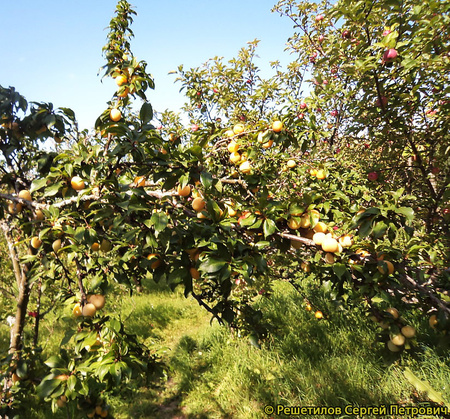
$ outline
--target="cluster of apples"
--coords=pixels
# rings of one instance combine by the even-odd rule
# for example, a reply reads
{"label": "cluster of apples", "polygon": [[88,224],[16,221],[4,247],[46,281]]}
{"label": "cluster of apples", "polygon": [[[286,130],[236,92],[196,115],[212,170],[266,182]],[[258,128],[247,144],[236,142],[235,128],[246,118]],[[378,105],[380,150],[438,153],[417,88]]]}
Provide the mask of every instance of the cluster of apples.
{"label": "cluster of apples", "polygon": [[[244,174],[248,174],[252,172],[252,167],[251,163],[248,159],[248,153],[244,151],[245,152],[239,153],[240,144],[236,140],[236,138],[245,132],[244,124],[238,123],[231,129],[226,131],[225,134],[230,140],[227,146],[227,148],[230,154],[228,159],[234,164],[239,165],[239,171]],[[272,133],[280,133],[283,129],[283,122],[277,120],[272,123],[272,129],[261,132],[258,135],[258,142],[261,143],[262,148],[267,149],[273,145]]]}
{"label": "cluster of apples", "polygon": [[105,305],[106,301],[105,296],[100,294],[92,294],[87,297],[87,303],[83,305],[80,303],[76,303],[74,307],[72,312],[75,317],[94,317],[97,311],[102,309]]}
{"label": "cluster of apples", "polygon": [[374,316],[371,318],[384,330],[390,330],[389,339],[386,344],[389,351],[394,352],[400,352],[405,346],[409,346],[409,341],[415,337],[416,331],[414,327],[406,324],[400,319],[399,311],[393,307],[389,307],[385,312],[385,318],[381,320]]}

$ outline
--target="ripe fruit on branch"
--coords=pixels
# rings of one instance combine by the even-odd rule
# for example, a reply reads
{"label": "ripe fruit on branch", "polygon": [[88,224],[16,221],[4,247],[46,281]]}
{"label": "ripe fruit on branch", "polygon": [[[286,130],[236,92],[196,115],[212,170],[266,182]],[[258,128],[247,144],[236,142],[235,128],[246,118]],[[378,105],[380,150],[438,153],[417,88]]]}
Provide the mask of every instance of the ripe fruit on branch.
{"label": "ripe fruit on branch", "polygon": [[119,109],[115,108],[114,108],[110,110],[110,119],[115,122],[117,122],[121,119],[122,115]]}
{"label": "ripe fruit on branch", "polygon": [[384,52],[383,57],[383,62],[386,63],[390,63],[394,61],[398,56],[398,53],[396,49],[391,48]]}
{"label": "ripe fruit on branch", "polygon": [[316,233],[319,232],[326,233],[328,229],[327,225],[323,222],[321,222],[319,221],[315,226],[313,229]]}
{"label": "ripe fruit on branch", "polygon": [[100,244],[98,242],[94,242],[91,246],[91,250],[94,251],[99,251],[100,249]]}
{"label": "ripe fruit on branch", "polygon": [[321,245],[323,251],[333,253],[338,251],[339,250],[339,246],[337,240],[331,237],[328,237],[324,239]]}
{"label": "ripe fruit on branch", "polygon": [[388,103],[388,98],[385,96],[381,96],[381,101],[378,97],[375,103],[376,106],[382,108],[380,107],[386,108]]}
{"label": "ripe fruit on branch", "polygon": [[390,340],[387,343],[387,348],[392,352],[397,352],[401,351],[401,347],[397,346]]}
{"label": "ripe fruit on branch", "polygon": [[61,248],[62,247],[62,243],[61,239],[56,239],[58,240],[55,240],[52,244],[53,251],[56,253],[58,253],[58,252]]}
{"label": "ripe fruit on branch", "polygon": [[100,310],[101,309],[105,306],[106,300],[104,296],[100,294],[98,294],[88,295],[87,300],[88,302],[93,304],[95,306],[96,310]]}
{"label": "ripe fruit on branch", "polygon": [[251,172],[252,168],[252,167],[249,161],[247,160],[240,164],[239,169],[242,173],[247,174]]}
{"label": "ripe fruit on branch", "polygon": [[229,160],[233,163],[238,163],[241,159],[241,155],[237,152],[232,152],[229,157]]}
{"label": "ripe fruit on branch", "polygon": [[316,245],[322,245],[322,244],[326,238],[326,236],[324,232],[318,232],[314,234],[312,239]]}
{"label": "ripe fruit on branch", "polygon": [[183,187],[182,188],[180,184],[177,189],[177,192],[179,196],[185,197],[189,196],[191,192],[191,187],[188,185],[186,185]]}
{"label": "ripe fruit on branch", "polygon": [[206,204],[206,203],[203,198],[199,197],[198,197],[194,199],[192,203],[192,207],[196,212],[200,212],[205,208]]}
{"label": "ripe fruit on branch", "polygon": [[399,313],[397,309],[392,307],[389,308],[385,311],[390,314],[394,319],[398,319],[399,317]]}
{"label": "ripe fruit on branch", "polygon": [[340,237],[338,240],[342,247],[344,248],[351,247],[353,244],[353,239],[348,235],[347,235]]}
{"label": "ripe fruit on branch", "polygon": [[309,273],[311,270],[310,263],[308,262],[302,262],[301,264],[301,268],[305,273]]}
{"label": "ripe fruit on branch", "polygon": [[110,241],[106,240],[108,239],[103,239],[100,246],[100,250],[103,252],[108,252],[110,251],[112,246]]}
{"label": "ripe fruit on branch", "polygon": [[30,241],[32,247],[35,249],[39,249],[42,244],[42,241],[38,238],[40,237],[35,236],[33,238],[32,236],[31,243]]}
{"label": "ripe fruit on branch", "polygon": [[323,317],[323,313],[320,311],[316,311],[315,314],[315,318],[318,319],[322,319]]}
{"label": "ripe fruit on branch", "polygon": [[95,314],[97,310],[94,304],[90,303],[88,303],[84,305],[82,309],[82,315],[85,317],[93,317]]}
{"label": "ripe fruit on branch", "polygon": [[283,127],[283,123],[281,121],[277,120],[278,121],[274,121],[272,125],[272,130],[276,133],[278,133],[282,131]]}
{"label": "ripe fruit on branch", "polygon": [[120,92],[122,93],[118,93],[117,96],[123,98],[127,96],[128,96],[128,95],[130,91],[128,87],[127,87]]}
{"label": "ripe fruit on branch", "polygon": [[389,261],[382,261],[383,264],[386,264],[387,270],[383,265],[379,265],[377,268],[380,273],[384,275],[388,274],[391,275],[394,273],[395,269],[393,264]]}
{"label": "ripe fruit on branch", "polygon": [[34,216],[35,220],[40,221],[44,220],[44,214],[42,210],[38,209],[35,212]]}
{"label": "ripe fruit on branch", "polygon": [[231,140],[227,147],[229,152],[232,153],[237,152],[239,148],[239,144],[236,141],[232,140]]}
{"label": "ripe fruit on branch", "polygon": [[292,160],[288,160],[287,162],[287,166],[288,168],[292,168],[296,167],[297,164],[296,161],[291,159]]}
{"label": "ripe fruit on branch", "polygon": [[270,148],[273,144],[273,140],[271,138],[270,140],[263,143],[262,146],[265,150],[266,149]]}
{"label": "ripe fruit on branch", "polygon": [[21,203],[18,203],[14,202],[9,204],[8,205],[8,212],[13,215],[15,215],[21,212],[23,207]]}
{"label": "ripe fruit on branch", "polygon": [[372,172],[368,173],[368,180],[371,181],[376,181],[378,178],[378,173],[374,171],[375,172]]}
{"label": "ripe fruit on branch", "polygon": [[147,257],[148,260],[152,261],[151,266],[150,266],[153,270],[158,268],[161,264],[161,261],[159,257],[159,254],[153,253],[152,253],[147,256]]}
{"label": "ripe fruit on branch", "polygon": [[390,340],[391,340],[392,343],[397,346],[402,346],[405,342],[405,336],[404,336],[401,334],[396,334],[398,335],[393,335]]}
{"label": "ripe fruit on branch", "polygon": [[290,218],[287,223],[289,228],[295,230],[300,228],[300,221],[298,221],[294,218]]}
{"label": "ripe fruit on branch", "polygon": [[351,37],[351,32],[348,30],[344,30],[342,33],[342,38],[346,39],[350,39]]}
{"label": "ripe fruit on branch", "polygon": [[85,188],[85,184],[81,177],[77,176],[73,176],[71,180],[71,186],[73,189],[78,191],[83,189]]}
{"label": "ripe fruit on branch", "polygon": [[324,170],[322,169],[320,169],[316,171],[316,175],[315,175],[317,179],[322,180],[326,178],[326,174]]}
{"label": "ripe fruit on branch", "polygon": [[133,186],[138,187],[144,187],[146,183],[146,178],[143,176],[138,176],[136,177],[135,177],[133,182]]}
{"label": "ripe fruit on branch", "polygon": [[121,86],[127,83],[128,81],[127,77],[123,76],[125,75],[120,75],[115,78],[115,80],[117,85],[120,86]]}
{"label": "ripe fruit on branch", "polygon": [[18,197],[28,201],[31,201],[32,199],[30,191],[26,190],[21,190],[18,195]]}
{"label": "ripe fruit on branch", "polygon": [[434,315],[431,315],[429,319],[429,323],[430,327],[435,328],[438,323],[437,315],[436,314],[432,314]]}
{"label": "ripe fruit on branch", "polygon": [[315,19],[316,22],[321,22],[324,18],[324,16],[320,14],[316,16]]}
{"label": "ripe fruit on branch", "polygon": [[245,128],[243,124],[236,124],[233,128],[234,135],[235,133],[236,135],[240,134],[244,132]]}
{"label": "ripe fruit on branch", "polygon": [[73,308],[72,312],[75,317],[78,317],[82,316],[82,308],[80,303],[76,303],[74,307]]}
{"label": "ripe fruit on branch", "polygon": [[306,213],[302,215],[300,221],[300,227],[305,229],[310,227],[311,223],[310,221],[310,217],[308,213]]}
{"label": "ripe fruit on branch", "polygon": [[401,333],[407,338],[412,338],[415,336],[416,332],[415,328],[411,326],[407,325],[401,328]]}
{"label": "ripe fruit on branch", "polygon": [[333,253],[326,253],[325,258],[326,263],[331,264],[333,264],[335,262],[335,258]]}

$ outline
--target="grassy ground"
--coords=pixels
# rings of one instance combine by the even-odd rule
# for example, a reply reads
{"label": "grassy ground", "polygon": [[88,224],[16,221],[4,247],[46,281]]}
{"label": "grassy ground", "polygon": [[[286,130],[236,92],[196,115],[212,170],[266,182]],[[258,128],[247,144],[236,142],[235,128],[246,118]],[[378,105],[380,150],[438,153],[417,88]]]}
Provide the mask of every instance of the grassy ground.
{"label": "grassy ground", "polygon": [[[421,393],[407,381],[403,372],[407,366],[421,379],[428,381],[433,389],[439,392],[446,401],[450,401],[450,358],[448,350],[432,351],[424,342],[433,340],[428,329],[418,318],[414,324],[419,332],[418,344],[412,354],[390,354],[375,338],[378,331],[375,324],[356,314],[350,321],[338,312],[330,310],[332,320],[316,320],[312,312],[305,311],[303,298],[286,283],[278,283],[271,298],[258,302],[274,329],[260,351],[244,339],[230,333],[226,328],[210,323],[210,317],[193,299],[186,299],[179,293],[172,293],[161,286],[152,285],[150,293],[122,297],[108,303],[108,309],[120,314],[125,321],[127,331],[137,334],[149,345],[159,348],[169,368],[167,380],[160,387],[140,389],[132,400],[115,399],[110,401],[116,418],[159,418],[164,419],[211,418],[228,418],[247,419],[268,417],[262,411],[265,405],[306,406],[375,406],[399,403],[410,405],[427,399],[426,394]],[[49,351],[58,344],[63,334],[64,326],[56,320],[45,322],[42,331],[48,339],[43,339],[44,350]],[[323,307],[327,309],[327,302],[323,301]]]}
{"label": "grassy ground", "polygon": [[413,355],[390,354],[375,338],[378,331],[376,325],[356,315],[351,323],[342,315],[334,313],[333,321],[315,319],[312,313],[305,310],[302,297],[286,283],[279,283],[270,299],[264,299],[260,303],[275,331],[260,350],[215,324],[210,326],[208,315],[191,300],[160,290],[150,294],[133,297],[130,304],[123,300],[123,312],[132,331],[146,338],[149,343],[156,342],[168,348],[164,357],[171,368],[167,384],[159,391],[144,390],[130,403],[115,406],[117,417],[153,418],[261,418],[263,406],[281,404],[288,406],[344,406],[350,404],[360,406],[376,406],[396,403],[415,404],[420,400],[426,400],[426,395],[419,394],[402,374],[407,366],[419,377],[430,382],[433,389],[441,392],[446,400],[450,400],[450,356],[439,355],[420,342]]}

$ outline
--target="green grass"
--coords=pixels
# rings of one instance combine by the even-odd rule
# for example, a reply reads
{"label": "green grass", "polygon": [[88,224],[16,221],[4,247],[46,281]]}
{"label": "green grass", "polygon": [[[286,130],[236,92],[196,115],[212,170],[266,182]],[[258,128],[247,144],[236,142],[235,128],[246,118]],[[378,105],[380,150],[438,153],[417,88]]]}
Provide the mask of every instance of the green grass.
{"label": "green grass", "polygon": [[[400,403],[413,404],[426,399],[425,395],[419,395],[401,373],[407,365],[420,379],[429,381],[434,389],[441,392],[446,400],[450,400],[450,359],[437,354],[421,343],[413,355],[400,355],[388,353],[382,344],[376,342],[377,326],[356,315],[350,321],[342,314],[333,310],[331,320],[316,320],[313,314],[304,309],[303,298],[286,283],[278,283],[271,298],[260,301],[260,305],[276,332],[271,334],[260,350],[216,324],[209,326],[209,318],[192,300],[160,290],[151,294],[133,297],[131,309],[125,310],[130,328],[138,334],[148,334],[147,338],[168,348],[164,358],[171,368],[167,385],[159,391],[142,390],[129,405],[116,406],[117,417],[152,418],[263,418],[261,409],[267,404],[293,406],[344,406],[349,404],[362,406]],[[152,332],[146,330],[150,322]]]}
{"label": "green grass", "polygon": [[[227,418],[248,419],[267,417],[261,412],[264,405],[307,406],[376,406],[396,403],[415,404],[426,399],[426,394],[420,394],[404,377],[403,371],[407,366],[421,379],[429,382],[435,391],[440,392],[446,401],[450,401],[450,356],[445,347],[437,351],[429,348],[426,342],[433,342],[435,336],[421,319],[408,318],[418,328],[419,340],[412,354],[391,354],[375,339],[379,330],[358,311],[349,318],[317,294],[318,301],[329,319],[317,320],[312,312],[306,311],[303,298],[288,283],[276,283],[272,296],[257,301],[273,331],[259,350],[250,344],[247,338],[241,338],[215,323],[210,324],[210,316],[192,299],[187,299],[179,292],[172,293],[162,285],[150,284],[150,292],[130,296],[124,293],[108,302],[106,310],[119,314],[125,322],[127,332],[137,334],[147,345],[159,350],[168,366],[167,381],[151,388],[140,388],[132,399],[116,398],[109,400],[116,418],[145,418],[212,419]],[[44,341],[44,350],[49,353],[58,345],[67,325],[50,315],[42,324],[42,331],[52,338]]]}

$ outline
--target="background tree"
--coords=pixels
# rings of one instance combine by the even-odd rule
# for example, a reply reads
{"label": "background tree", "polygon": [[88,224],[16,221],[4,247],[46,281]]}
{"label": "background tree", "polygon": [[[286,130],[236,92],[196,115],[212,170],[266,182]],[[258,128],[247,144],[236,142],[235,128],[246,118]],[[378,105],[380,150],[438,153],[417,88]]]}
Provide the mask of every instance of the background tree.
{"label": "background tree", "polygon": [[[177,75],[188,100],[185,109],[190,126],[185,128],[182,117],[170,111],[155,115],[145,93],[155,86],[144,61],[137,61],[130,48],[132,18],[135,13],[127,1],[119,1],[104,50],[104,76],[114,79],[119,87],[96,123],[95,132],[78,131],[73,114],[69,109],[54,110],[50,104],[31,105],[11,87],[0,91],[2,171],[3,227],[15,275],[17,307],[9,354],[3,361],[4,414],[20,411],[29,392],[51,402],[54,409],[64,405],[77,406],[91,415],[109,415],[102,395],[123,390],[121,384],[145,378],[158,369],[157,356],[126,332],[119,319],[108,311],[107,295],[120,284],[132,291],[142,289],[144,277],[167,282],[173,289],[180,286],[217,320],[241,331],[256,347],[276,325],[266,321],[253,303],[257,296],[270,297],[272,284],[279,279],[290,282],[304,297],[318,319],[334,316],[317,306],[303,280],[307,277],[325,290],[339,310],[362,309],[382,326],[382,339],[390,351],[408,350],[415,345],[415,331],[398,314],[407,309],[430,315],[430,325],[445,337],[450,325],[448,299],[448,65],[448,2],[429,2],[427,10],[406,2],[338,2],[334,4],[282,1],[274,8],[293,21],[297,31],[288,43],[297,58],[284,70],[274,61],[272,78],[263,79],[255,62],[258,40],[251,42],[227,63],[217,57],[195,69],[178,68]],[[39,322],[48,310],[57,310],[71,318],[60,352],[43,363],[38,359]],[[24,331],[31,302],[36,305],[33,339],[29,342]],[[53,138],[56,151],[42,151],[40,140]],[[136,96],[142,100],[140,110],[134,113],[131,106]]]}

